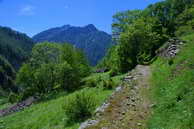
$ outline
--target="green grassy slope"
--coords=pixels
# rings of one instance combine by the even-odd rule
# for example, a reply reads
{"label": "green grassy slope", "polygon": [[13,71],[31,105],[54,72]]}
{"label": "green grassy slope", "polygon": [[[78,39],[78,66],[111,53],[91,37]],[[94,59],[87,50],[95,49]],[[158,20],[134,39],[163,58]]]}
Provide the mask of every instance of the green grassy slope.
{"label": "green grassy slope", "polygon": [[194,38],[194,34],[183,37],[181,38],[188,41],[179,54],[173,60],[173,64],[169,66],[169,61],[166,59],[159,58],[152,66],[153,73],[152,78],[152,98],[156,105],[153,110],[154,112],[150,119],[148,124],[150,129],[194,129]]}
{"label": "green grassy slope", "polygon": [[[76,91],[75,93],[70,94],[61,96],[61,97],[48,101],[44,102],[34,105],[29,108],[25,109],[24,111],[18,112],[14,114],[4,117],[0,118],[0,129],[76,129],[79,127],[79,123],[76,123],[68,127],[66,127],[65,122],[66,124],[67,117],[63,108],[64,104],[65,104],[65,100],[72,96],[77,92],[81,92],[80,91]],[[105,100],[112,92],[111,90],[103,90],[99,88],[90,88],[88,89],[84,89],[82,90],[87,90],[87,92],[90,92],[94,94],[97,99],[97,106],[101,105]]]}
{"label": "green grassy slope", "polygon": [[[83,80],[85,82],[90,81],[94,81],[96,85],[95,87],[89,86],[90,82],[86,85],[90,88],[85,88],[76,92],[68,94],[64,94],[64,93],[55,99],[50,100],[33,105],[29,108],[25,109],[24,111],[18,112],[8,116],[0,118],[0,129],[76,129],[79,127],[79,123],[75,123],[72,125],[67,127],[66,123],[68,118],[67,117],[63,108],[66,101],[67,100],[71,100],[69,99],[75,95],[75,94],[84,90],[94,95],[97,101],[96,104],[97,102],[96,108],[102,104],[113,91],[113,89],[108,90],[104,89],[103,84],[102,84],[104,79],[105,80],[108,78],[110,78],[109,73],[96,73],[98,74],[93,74]],[[113,80],[115,84],[114,86],[120,85],[119,84],[124,75],[119,75],[121,76],[112,77],[112,81]],[[4,103],[0,104],[0,109],[1,109],[8,106],[8,104]],[[101,81],[97,81],[95,80],[99,80],[99,76],[101,79]],[[0,100],[3,101],[3,99]]]}

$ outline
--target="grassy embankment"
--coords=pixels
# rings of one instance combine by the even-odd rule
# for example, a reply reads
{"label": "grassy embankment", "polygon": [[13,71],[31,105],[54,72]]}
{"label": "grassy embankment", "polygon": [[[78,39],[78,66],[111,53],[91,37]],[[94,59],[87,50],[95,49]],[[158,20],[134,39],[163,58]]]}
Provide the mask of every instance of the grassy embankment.
{"label": "grassy embankment", "polygon": [[187,41],[187,42],[178,55],[171,61],[163,58],[159,58],[152,66],[153,75],[151,80],[152,84],[152,98],[156,105],[153,110],[154,112],[151,118],[148,123],[150,129],[194,129],[194,34],[182,37],[183,40]]}

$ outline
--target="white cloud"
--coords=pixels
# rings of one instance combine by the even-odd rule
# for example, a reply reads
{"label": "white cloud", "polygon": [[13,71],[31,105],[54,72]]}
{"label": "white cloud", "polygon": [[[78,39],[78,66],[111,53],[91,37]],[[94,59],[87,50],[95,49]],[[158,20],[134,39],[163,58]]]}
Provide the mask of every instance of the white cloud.
{"label": "white cloud", "polygon": [[22,7],[19,12],[19,16],[20,15],[30,16],[35,14],[34,9],[35,11],[35,7],[31,5],[25,5],[27,6]]}

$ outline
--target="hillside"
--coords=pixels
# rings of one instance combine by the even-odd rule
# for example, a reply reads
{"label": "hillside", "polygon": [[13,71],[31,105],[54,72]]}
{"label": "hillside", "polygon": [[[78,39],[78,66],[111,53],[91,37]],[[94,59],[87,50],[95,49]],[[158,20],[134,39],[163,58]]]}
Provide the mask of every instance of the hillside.
{"label": "hillside", "polygon": [[[194,42],[194,0],[164,0],[150,5],[146,9],[138,10],[129,10],[118,12],[113,16],[112,25],[112,37],[117,43],[112,46],[111,36],[99,30],[93,25],[89,25],[82,27],[75,27],[68,25],[47,30],[35,36],[34,39],[37,43],[33,47],[31,51],[30,47],[24,47],[25,41],[32,41],[24,35],[23,39],[20,33],[7,29],[3,29],[2,39],[8,47],[0,57],[0,96],[0,129],[133,129],[194,129]],[[18,54],[22,50],[21,59],[27,59],[18,70],[17,67],[24,61],[17,60],[10,53]],[[13,91],[6,94],[1,92],[2,88]],[[95,67],[90,65],[88,59],[93,66],[103,57],[103,58]],[[16,84],[18,92],[13,92]],[[106,55],[104,54],[110,46]],[[3,46],[1,49],[7,48]],[[12,62],[12,57],[15,62]]]}
{"label": "hillside", "polygon": [[[176,56],[169,60],[167,57],[160,56],[151,66],[137,66],[135,69],[119,78],[123,78],[124,76],[123,82],[119,81],[117,83],[118,88],[115,91],[111,90],[105,90],[94,88],[85,89],[85,91],[95,95],[98,99],[98,106],[102,104],[101,108],[97,108],[96,112],[92,119],[93,120],[97,118],[98,122],[94,121],[90,121],[87,126],[80,129],[97,129],[101,128],[116,129],[128,129],[129,126],[134,128],[143,129],[153,129],[157,128],[172,129],[191,129],[194,127],[193,122],[194,115],[192,109],[194,103],[191,101],[194,99],[193,92],[193,64],[194,66],[193,57],[194,43],[192,34],[181,38],[187,42],[181,48],[180,52]],[[68,129],[77,129],[80,124],[75,122],[71,125],[64,125],[67,119],[65,114],[64,103],[67,98],[82,91],[76,91],[78,92],[67,94],[62,94],[57,97],[47,101],[39,103],[23,111],[4,117],[0,118],[3,127],[6,127],[14,129],[40,128],[41,129],[47,128]],[[107,80],[105,77],[110,73],[98,73],[84,79],[86,81],[99,78]],[[101,82],[96,83],[101,87]],[[36,115],[36,117],[32,116]]]}
{"label": "hillside", "polygon": [[17,91],[17,89],[14,84],[14,80],[16,75],[16,73],[14,69],[11,65],[5,58],[0,55],[0,96],[5,96],[5,92],[3,91]]}
{"label": "hillside", "polygon": [[[30,38],[26,35],[6,27],[0,27],[0,91],[2,87],[2,89],[8,91],[17,91],[17,89],[14,83],[15,78],[16,76],[16,72],[20,67],[23,62],[26,61],[31,52],[32,46],[33,48],[34,43],[31,38]],[[1,97],[1,93],[0,95]]]}
{"label": "hillside", "polygon": [[193,99],[194,101],[194,89],[193,85],[194,81],[193,79],[194,73],[193,69],[194,63],[194,39],[193,41],[194,34],[190,34],[181,38],[186,41],[186,43],[176,57],[169,60],[169,59],[161,57],[157,59],[155,63],[152,66],[152,77],[151,82],[152,86],[151,87],[152,89],[150,93],[153,103],[154,101],[155,106],[153,109],[153,113],[148,123],[150,129],[160,128],[169,129],[194,129],[194,114],[193,110],[194,104]]}
{"label": "hillside", "polygon": [[22,33],[18,32],[6,27],[0,27],[0,55],[1,55],[6,58],[15,69],[18,69],[21,65],[27,58],[29,56],[34,43],[31,38],[30,38],[26,35]]}
{"label": "hillside", "polygon": [[98,61],[102,59],[105,55],[108,48],[113,44],[112,40],[111,35],[108,34],[102,31],[100,31],[93,25],[92,24],[82,27],[76,27],[68,25],[62,26],[63,27],[52,28],[48,30],[41,32],[33,37],[34,41],[36,42],[40,42],[47,41],[51,42],[66,43],[64,42],[70,43],[76,47],[82,49],[85,53],[90,63],[90,64],[95,65],[99,62]]}

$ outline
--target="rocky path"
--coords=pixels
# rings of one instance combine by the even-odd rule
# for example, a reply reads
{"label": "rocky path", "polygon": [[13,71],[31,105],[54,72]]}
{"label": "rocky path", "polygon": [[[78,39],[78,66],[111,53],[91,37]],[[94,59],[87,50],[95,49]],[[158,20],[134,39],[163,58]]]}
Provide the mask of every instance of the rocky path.
{"label": "rocky path", "polygon": [[149,85],[150,71],[150,67],[148,66],[144,66],[138,65],[135,69],[128,74],[124,79],[122,86],[120,86],[104,105],[103,110],[102,109],[97,111],[94,120],[89,121],[85,122],[85,126],[87,122],[87,126],[84,127],[84,124],[81,125],[80,129],[146,129],[146,121],[149,117],[151,110],[152,105],[148,97]]}

